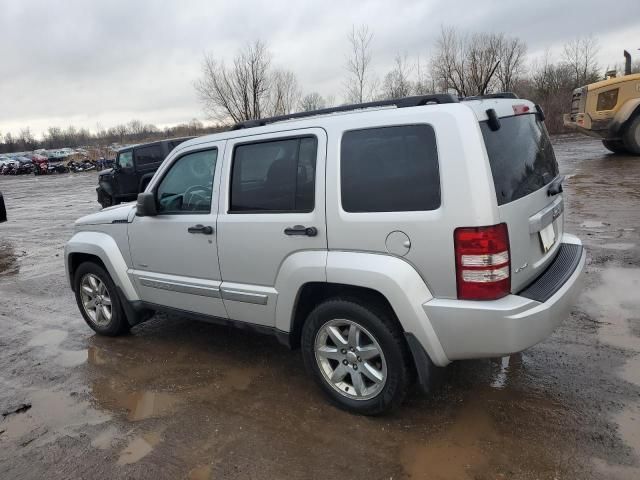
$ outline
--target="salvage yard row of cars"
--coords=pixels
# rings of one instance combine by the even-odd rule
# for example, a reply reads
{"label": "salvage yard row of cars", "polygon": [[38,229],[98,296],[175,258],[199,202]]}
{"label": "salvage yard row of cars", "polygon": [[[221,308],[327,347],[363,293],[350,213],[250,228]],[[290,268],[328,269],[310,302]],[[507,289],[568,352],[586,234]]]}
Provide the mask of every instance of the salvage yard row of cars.
{"label": "salvage yard row of cars", "polygon": [[79,219],[65,250],[65,268],[80,311],[88,325],[100,335],[117,336],[161,311],[213,322],[235,325],[273,335],[290,348],[301,348],[306,370],[331,402],[348,411],[369,415],[381,414],[399,406],[414,382],[429,392],[435,370],[456,360],[509,355],[543,341],[568,316],[581,284],[586,254],[579,239],[565,231],[562,180],[540,106],[509,93],[462,99],[446,94],[404,98],[244,122],[229,131],[178,142],[131,147],[120,151],[114,169],[101,175],[98,191],[104,205],[114,205],[132,196],[109,188],[130,180],[132,190],[141,190],[136,203],[114,206]]}
{"label": "salvage yard row of cars", "polygon": [[79,161],[73,160],[63,161],[65,160],[50,159],[36,155],[24,154],[20,156],[8,157],[0,157],[0,175],[25,175],[29,174],[40,175],[58,173],[79,172],[93,170],[97,170],[97,162],[89,160],[83,160]]}

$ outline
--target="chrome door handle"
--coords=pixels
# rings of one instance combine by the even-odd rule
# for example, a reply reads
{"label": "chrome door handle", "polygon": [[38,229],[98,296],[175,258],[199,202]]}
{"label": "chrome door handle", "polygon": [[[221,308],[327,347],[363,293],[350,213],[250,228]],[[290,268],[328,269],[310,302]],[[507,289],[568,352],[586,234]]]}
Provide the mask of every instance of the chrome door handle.
{"label": "chrome door handle", "polygon": [[190,227],[188,227],[188,232],[191,233],[198,233],[208,235],[210,235],[214,233],[214,231],[213,227],[209,226],[205,226],[201,224],[197,224],[197,225]]}

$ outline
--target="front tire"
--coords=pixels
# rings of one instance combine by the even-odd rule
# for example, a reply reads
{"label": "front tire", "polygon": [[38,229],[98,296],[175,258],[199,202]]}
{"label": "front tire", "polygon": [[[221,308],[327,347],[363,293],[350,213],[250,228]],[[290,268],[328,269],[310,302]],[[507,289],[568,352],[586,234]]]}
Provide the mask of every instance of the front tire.
{"label": "front tire", "polygon": [[340,408],[354,413],[366,415],[380,415],[401,405],[411,383],[411,373],[408,349],[402,333],[386,308],[366,306],[357,301],[335,298],[320,303],[309,315],[303,327],[302,336],[302,350],[305,366],[316,382],[332,402]]}
{"label": "front tire", "polygon": [[602,140],[603,145],[611,152],[615,154],[624,154],[628,153],[623,142],[620,140]]}
{"label": "front tire", "polygon": [[635,117],[627,127],[623,135],[623,141],[627,151],[632,154],[636,155],[640,155],[640,115],[636,115]]}
{"label": "front tire", "polygon": [[127,332],[130,328],[118,295],[116,287],[108,273],[100,266],[92,262],[85,262],[78,267],[74,276],[74,287],[77,305],[86,323],[98,334],[108,336],[117,336]]}

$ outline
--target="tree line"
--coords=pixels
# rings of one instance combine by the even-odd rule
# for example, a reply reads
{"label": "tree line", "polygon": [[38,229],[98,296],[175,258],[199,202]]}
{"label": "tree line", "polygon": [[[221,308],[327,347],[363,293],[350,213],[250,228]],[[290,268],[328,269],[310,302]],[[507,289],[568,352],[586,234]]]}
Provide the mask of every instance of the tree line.
{"label": "tree line", "polygon": [[[541,105],[547,115],[547,127],[551,133],[563,132],[562,113],[570,111],[572,90],[603,78],[605,73],[597,62],[598,42],[594,36],[579,37],[566,43],[557,58],[547,51],[542,57],[527,61],[527,46],[521,39],[501,33],[464,33],[452,27],[442,27],[429,55],[423,60],[409,57],[405,52],[397,52],[389,70],[380,74],[374,67],[375,33],[366,25],[352,27],[346,37],[343,86],[339,101],[335,95],[324,96],[317,92],[304,92],[294,72],[277,66],[266,44],[258,40],[247,45],[238,52],[229,65],[209,52],[203,56],[201,76],[193,83],[207,118],[217,125],[206,127],[196,119],[184,124],[164,129],[135,120],[106,129],[98,125],[94,133],[86,129],[51,127],[37,140],[28,127],[21,130],[18,135],[0,134],[0,152],[25,151],[37,149],[132,143],[173,136],[195,136],[216,131],[242,121],[292,113],[298,111],[310,111],[342,104],[357,103],[416,95],[447,92],[463,97],[495,92],[510,91]],[[632,70],[640,72],[640,65],[636,60]],[[613,65],[619,71],[623,70],[621,65]]]}
{"label": "tree line", "polygon": [[[555,59],[548,51],[543,57],[526,62],[527,46],[521,39],[501,33],[483,33],[465,34],[452,27],[442,27],[429,57],[421,62],[419,58],[410,59],[403,51],[396,54],[391,69],[381,75],[374,67],[374,32],[366,25],[351,28],[346,39],[347,51],[344,66],[342,101],[337,103],[335,95],[324,97],[317,92],[303,92],[294,72],[274,66],[272,55],[264,42],[256,41],[242,48],[228,65],[210,53],[204,55],[201,77],[193,83],[208,118],[224,124],[232,124],[246,120],[319,109],[336,105],[397,98],[406,96],[448,92],[463,97],[499,92],[512,92],[541,105],[547,114],[547,127],[553,133],[563,132],[562,114],[570,111],[572,90],[604,78],[604,72],[597,62],[598,42],[594,36],[580,37],[565,43],[559,57]],[[633,69],[640,72],[640,64],[636,62]],[[615,65],[618,71],[622,70],[621,65]]]}
{"label": "tree line", "polygon": [[94,133],[85,128],[77,128],[70,126],[65,129],[58,127],[49,127],[40,139],[36,139],[29,127],[20,130],[18,134],[14,135],[9,132],[5,134],[0,133],[0,153],[31,151],[39,149],[57,149],[65,147],[103,147],[114,144],[125,145],[165,138],[189,136],[197,136],[220,131],[223,127],[215,126],[205,126],[201,121],[194,119],[187,123],[161,129],[152,124],[145,124],[139,120],[134,119],[127,123],[106,129],[98,125]]}

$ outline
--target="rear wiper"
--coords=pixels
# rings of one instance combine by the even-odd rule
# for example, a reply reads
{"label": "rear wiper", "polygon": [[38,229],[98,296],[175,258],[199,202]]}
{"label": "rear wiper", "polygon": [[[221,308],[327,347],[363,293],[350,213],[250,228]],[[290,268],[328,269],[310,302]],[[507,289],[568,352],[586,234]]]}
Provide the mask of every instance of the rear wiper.
{"label": "rear wiper", "polygon": [[562,182],[564,181],[565,177],[564,175],[560,175],[553,180],[549,186],[547,190],[547,195],[549,196],[553,196],[563,192]]}

